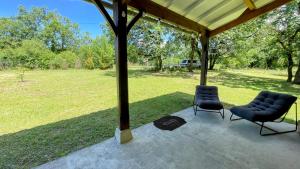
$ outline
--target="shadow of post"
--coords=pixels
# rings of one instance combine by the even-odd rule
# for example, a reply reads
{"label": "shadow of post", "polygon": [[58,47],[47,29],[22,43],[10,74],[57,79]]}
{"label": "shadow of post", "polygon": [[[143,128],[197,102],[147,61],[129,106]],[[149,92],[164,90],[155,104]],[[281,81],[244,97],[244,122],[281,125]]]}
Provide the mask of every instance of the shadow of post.
{"label": "shadow of post", "polygon": [[[0,136],[0,168],[30,168],[47,162],[68,154],[69,153],[100,142],[111,137],[113,137],[115,128],[117,127],[117,111],[115,107],[111,109],[103,110],[78,117],[49,124],[10,134]],[[164,95],[130,104],[130,110],[131,124],[132,128],[135,128],[153,121],[161,117],[175,112],[191,106],[192,102],[193,96],[189,94],[178,92]]]}

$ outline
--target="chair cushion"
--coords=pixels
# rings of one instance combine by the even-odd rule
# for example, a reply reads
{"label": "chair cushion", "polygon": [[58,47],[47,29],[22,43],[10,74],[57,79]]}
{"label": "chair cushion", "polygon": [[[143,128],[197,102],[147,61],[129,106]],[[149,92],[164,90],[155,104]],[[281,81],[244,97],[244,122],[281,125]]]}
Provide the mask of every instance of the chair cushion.
{"label": "chair cushion", "polygon": [[223,109],[223,106],[220,101],[218,95],[218,91],[217,87],[213,86],[206,86],[198,85],[200,86],[196,86],[196,90],[194,104],[198,106],[203,109],[218,110]]}
{"label": "chair cushion", "polygon": [[267,91],[263,91],[259,93],[259,94],[253,101],[246,105],[233,107],[230,110],[232,113],[238,116],[248,120],[251,121],[258,121],[262,122],[273,121],[279,118],[287,112],[295,101],[297,100],[297,97],[290,95],[272,92]]}

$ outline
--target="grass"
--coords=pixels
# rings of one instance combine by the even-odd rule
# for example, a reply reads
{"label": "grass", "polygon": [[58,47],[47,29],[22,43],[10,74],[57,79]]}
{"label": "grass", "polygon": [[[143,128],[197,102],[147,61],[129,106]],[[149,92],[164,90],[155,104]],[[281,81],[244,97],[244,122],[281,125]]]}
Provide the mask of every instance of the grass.
{"label": "grass", "polygon": [[[115,74],[113,70],[102,71],[96,70],[39,70],[26,72],[24,78],[24,82],[19,82],[17,71],[0,71],[0,168],[30,168],[52,160],[82,148],[102,141],[113,136],[114,130],[117,126],[116,95],[116,89]],[[190,106],[192,101],[195,87],[199,82],[199,73],[192,74],[179,72],[167,73],[153,73],[137,69],[131,68],[129,72],[129,88],[131,123],[133,128],[143,125],[163,116],[180,110]],[[227,106],[244,104],[250,101],[262,90],[269,90],[292,94],[300,97],[300,86],[285,83],[285,72],[279,71],[250,70],[209,71],[209,85],[218,85],[220,93],[220,98]],[[293,120],[292,114],[287,117]]]}

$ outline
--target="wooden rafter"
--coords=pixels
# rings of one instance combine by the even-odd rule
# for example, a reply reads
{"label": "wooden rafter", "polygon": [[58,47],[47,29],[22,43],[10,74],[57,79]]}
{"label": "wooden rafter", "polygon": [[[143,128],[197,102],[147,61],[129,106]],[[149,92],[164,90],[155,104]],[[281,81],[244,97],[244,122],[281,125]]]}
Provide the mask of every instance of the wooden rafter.
{"label": "wooden rafter", "polygon": [[[161,21],[160,19],[160,24],[165,26],[168,27],[181,31],[187,33],[194,33],[195,31],[182,27],[177,26],[179,25],[169,23],[164,21]],[[157,23],[159,19],[155,18],[157,17],[152,17],[147,15],[144,13],[142,13],[146,15],[143,15],[142,19],[153,23]],[[112,4],[105,1],[102,1],[102,3],[104,7],[109,9],[113,9],[113,5]],[[139,12],[135,10],[131,9],[128,9],[128,14],[135,16],[138,15]],[[93,4],[95,3],[91,1],[93,0],[83,0]]]}
{"label": "wooden rafter", "polygon": [[209,35],[210,37],[216,35],[234,27],[238,25],[246,22],[252,19],[270,11],[283,5],[291,1],[292,0],[276,0],[260,8],[252,10],[248,9],[239,17],[236,19],[214,30],[210,31]]}
{"label": "wooden rafter", "polygon": [[116,28],[117,29],[115,24],[114,23],[114,22],[106,10],[103,4],[101,3],[104,3],[100,0],[91,0],[98,8],[101,13],[102,13],[104,17],[108,22],[115,34],[117,34]]}
{"label": "wooden rafter", "polygon": [[199,33],[206,31],[208,28],[200,24],[195,21],[191,20],[187,18],[182,15],[172,11],[171,10],[156,3],[150,0],[127,0],[128,5],[139,10],[142,10],[146,12],[146,13],[159,18],[166,21],[171,23],[185,28]]}
{"label": "wooden rafter", "polygon": [[[197,32],[200,33],[205,32],[209,32],[209,36],[213,36],[236,26],[254,18],[258,16],[274,9],[282,5],[291,1],[292,0],[276,0],[262,7],[252,10],[251,11],[249,7],[241,16],[234,20],[224,25],[213,30],[209,30],[208,27],[200,24],[196,21],[189,19],[184,16],[187,13],[180,14],[173,11],[150,0],[122,0],[129,5],[128,6],[138,10],[143,10],[147,15],[144,19],[154,21],[158,18],[162,19],[162,24],[163,22],[166,26],[170,25],[175,28],[177,27],[173,25],[176,25],[182,30],[189,30],[193,32]],[[203,17],[212,13],[222,5],[220,5],[213,7],[203,14],[199,16]],[[93,1],[100,1],[105,7],[107,6],[106,1],[100,0],[85,0],[90,2]],[[221,20],[225,17],[219,16],[213,20]],[[192,10],[196,8],[191,6],[186,10]],[[224,6],[227,0],[222,2]],[[195,1],[195,4],[199,4],[200,2]],[[169,0],[168,2],[174,2],[173,0]],[[233,12],[229,12],[225,14],[230,14]],[[239,10],[237,7],[234,11]]]}
{"label": "wooden rafter", "polygon": [[143,11],[141,9],[138,14],[133,18],[127,26],[127,35],[131,29],[134,25],[143,15]]}
{"label": "wooden rafter", "polygon": [[248,9],[252,10],[256,9],[256,5],[255,4],[253,1],[254,0],[244,0],[245,5],[249,8]]}

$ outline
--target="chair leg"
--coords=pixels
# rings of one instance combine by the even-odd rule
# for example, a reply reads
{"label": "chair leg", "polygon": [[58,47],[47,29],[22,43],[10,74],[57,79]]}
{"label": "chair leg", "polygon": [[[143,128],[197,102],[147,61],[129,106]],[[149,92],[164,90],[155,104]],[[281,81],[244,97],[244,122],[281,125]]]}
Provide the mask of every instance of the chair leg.
{"label": "chair leg", "polygon": [[[211,111],[209,112],[219,113],[224,121],[225,113],[224,114],[225,110],[223,109],[222,109],[218,111],[213,110],[215,111]],[[193,105],[194,114],[196,117],[198,110],[202,110],[200,109],[202,108],[198,109],[198,106],[197,105]]]}
{"label": "chair leg", "polygon": [[[293,130],[283,131],[280,132],[268,127],[264,125],[264,122],[261,123],[263,124],[260,124],[256,122],[253,122],[256,124],[260,126],[261,126],[260,131],[260,135],[262,136],[266,136],[275,135],[288,133],[297,131],[297,126],[296,129]],[[263,133],[263,128],[267,129],[273,132],[270,133]]]}
{"label": "chair leg", "polygon": [[233,113],[231,113],[230,120],[231,121],[235,121],[244,119],[242,118],[235,118],[235,119],[231,117],[233,117]]}
{"label": "chair leg", "polygon": [[297,106],[297,102],[295,102],[295,115],[296,119],[295,123],[296,127],[296,132],[298,129],[298,122],[297,113],[298,115]]}
{"label": "chair leg", "polygon": [[197,105],[193,105],[194,113],[195,117],[196,116],[197,110]]}
{"label": "chair leg", "polygon": [[225,109],[223,107],[223,117],[222,115],[223,119],[224,121],[225,115]]}
{"label": "chair leg", "polygon": [[[262,124],[260,124],[256,122],[253,122],[256,124],[261,126],[260,131],[260,135],[263,136],[268,136],[272,135],[283,134],[297,131],[298,127],[298,123],[297,112],[297,103],[295,103],[295,125],[296,125],[294,130],[291,130],[279,132],[271,128],[265,126],[263,121]],[[263,128],[265,128],[272,131],[272,133],[264,133],[262,132]]]}
{"label": "chair leg", "polygon": [[224,109],[220,109],[222,110],[219,110],[219,112],[223,120],[224,120],[224,116],[225,118],[224,113]]}

